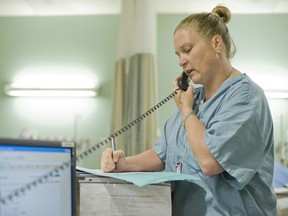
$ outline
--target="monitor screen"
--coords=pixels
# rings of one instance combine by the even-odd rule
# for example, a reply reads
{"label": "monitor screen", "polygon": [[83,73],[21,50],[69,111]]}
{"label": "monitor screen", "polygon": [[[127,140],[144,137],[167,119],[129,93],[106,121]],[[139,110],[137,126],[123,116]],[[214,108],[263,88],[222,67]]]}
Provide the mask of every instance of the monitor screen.
{"label": "monitor screen", "polygon": [[12,139],[0,139],[0,215],[50,216],[72,216],[76,215],[76,196],[75,192],[76,178],[76,165],[75,146],[74,142],[47,141]]}

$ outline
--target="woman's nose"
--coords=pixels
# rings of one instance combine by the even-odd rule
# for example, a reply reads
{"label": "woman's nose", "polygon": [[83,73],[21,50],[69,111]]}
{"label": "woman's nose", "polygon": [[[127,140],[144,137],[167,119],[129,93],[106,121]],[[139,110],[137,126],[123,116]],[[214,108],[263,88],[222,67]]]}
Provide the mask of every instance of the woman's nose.
{"label": "woman's nose", "polygon": [[180,56],[179,59],[179,66],[183,67],[187,65],[187,59],[182,56]]}

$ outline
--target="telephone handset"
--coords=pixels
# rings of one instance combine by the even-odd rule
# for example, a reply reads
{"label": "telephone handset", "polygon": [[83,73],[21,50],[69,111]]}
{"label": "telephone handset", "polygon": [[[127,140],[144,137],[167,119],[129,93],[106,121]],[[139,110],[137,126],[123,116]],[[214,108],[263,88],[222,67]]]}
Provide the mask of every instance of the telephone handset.
{"label": "telephone handset", "polygon": [[189,85],[189,83],[191,80],[186,73],[186,72],[183,71],[182,73],[182,77],[178,80],[178,84],[179,88],[183,90],[184,91],[186,91],[188,89]]}
{"label": "telephone handset", "polygon": [[[111,142],[113,138],[115,138],[122,134],[132,127],[136,125],[145,118],[152,113],[158,109],[163,105],[174,97],[177,93],[179,89],[177,89],[169,95],[154,106],[138,117],[117,131],[113,133],[105,139],[98,143],[93,145],[93,146],[81,153],[76,157],[76,162],[78,162],[92,153],[101,148],[103,145]],[[46,181],[54,172],[65,169],[69,167],[69,163],[67,162],[65,163],[64,163],[58,167],[52,170],[47,174],[40,177],[36,179],[29,184],[26,185],[22,187],[17,190],[16,189],[17,193],[12,193],[7,195],[6,197],[0,198],[0,204],[5,204],[9,201],[10,201],[15,197],[17,197],[26,193],[24,192],[31,190],[32,187],[36,187],[37,185],[42,183]],[[190,79],[185,72],[183,72],[182,77],[178,82],[179,87],[183,90],[186,91],[189,85]]]}

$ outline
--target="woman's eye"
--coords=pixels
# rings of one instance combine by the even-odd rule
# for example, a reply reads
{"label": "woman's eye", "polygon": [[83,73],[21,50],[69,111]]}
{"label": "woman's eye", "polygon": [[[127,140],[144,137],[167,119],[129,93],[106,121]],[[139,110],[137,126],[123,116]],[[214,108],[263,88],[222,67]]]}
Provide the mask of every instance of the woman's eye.
{"label": "woman's eye", "polygon": [[185,48],[184,51],[185,53],[189,53],[190,52],[192,48],[190,46],[189,48]]}

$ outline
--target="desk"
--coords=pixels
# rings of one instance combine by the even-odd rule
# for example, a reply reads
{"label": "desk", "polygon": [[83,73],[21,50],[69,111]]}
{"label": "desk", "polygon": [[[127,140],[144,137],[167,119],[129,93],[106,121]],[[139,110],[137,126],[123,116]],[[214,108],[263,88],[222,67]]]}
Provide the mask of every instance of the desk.
{"label": "desk", "polygon": [[78,176],[78,211],[78,216],[89,216],[102,215],[108,216],[112,215],[123,216],[156,216],[163,215],[168,216],[172,214],[171,207],[171,187],[169,183],[165,183],[152,185],[148,185],[141,187],[139,187],[121,180],[111,178],[87,175],[85,176]]}

